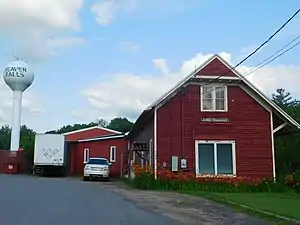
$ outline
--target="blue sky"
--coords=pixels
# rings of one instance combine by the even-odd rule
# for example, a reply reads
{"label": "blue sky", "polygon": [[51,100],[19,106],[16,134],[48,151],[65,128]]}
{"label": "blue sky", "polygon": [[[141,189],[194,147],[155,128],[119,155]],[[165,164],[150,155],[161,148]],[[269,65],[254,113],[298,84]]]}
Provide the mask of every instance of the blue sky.
{"label": "blue sky", "polygon": [[[125,116],[134,120],[142,109],[211,54],[223,52],[232,65],[236,63],[268,37],[296,11],[299,4],[296,0],[287,3],[268,0],[259,2],[247,0],[242,1],[200,0],[167,0],[162,3],[157,0],[126,0],[112,1],[95,0],[91,1],[75,0],[46,0],[42,2],[31,0],[31,5],[14,5],[8,0],[3,0],[0,4],[0,50],[0,65],[3,69],[11,59],[13,52],[21,56],[30,63],[35,72],[35,82],[24,95],[23,123],[39,131],[58,128],[63,124],[88,122],[100,118],[110,119],[116,116]],[[269,95],[279,87],[284,87],[300,98],[296,82],[300,80],[300,68],[299,57],[300,49],[296,47],[291,51],[255,74],[251,80]],[[300,17],[298,16],[279,35],[257,54],[243,65],[245,70],[255,66],[300,33]],[[11,93],[3,84],[0,90],[4,99],[0,105],[0,111],[6,116],[0,117],[1,124],[10,123],[10,111]]]}

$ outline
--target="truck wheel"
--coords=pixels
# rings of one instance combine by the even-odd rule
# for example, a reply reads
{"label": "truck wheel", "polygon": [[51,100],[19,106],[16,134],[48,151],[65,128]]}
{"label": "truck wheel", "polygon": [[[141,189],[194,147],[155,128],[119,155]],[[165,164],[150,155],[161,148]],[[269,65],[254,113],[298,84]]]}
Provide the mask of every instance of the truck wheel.
{"label": "truck wheel", "polygon": [[88,178],[84,176],[83,179],[83,181],[87,181],[88,179]]}

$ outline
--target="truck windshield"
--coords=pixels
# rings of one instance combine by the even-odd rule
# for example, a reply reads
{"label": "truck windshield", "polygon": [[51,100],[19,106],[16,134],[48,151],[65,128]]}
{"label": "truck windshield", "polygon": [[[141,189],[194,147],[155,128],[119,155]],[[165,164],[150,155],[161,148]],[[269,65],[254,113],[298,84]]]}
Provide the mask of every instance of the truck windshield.
{"label": "truck windshield", "polygon": [[105,165],[109,165],[108,160],[104,159],[89,159],[87,163],[88,164],[92,164]]}

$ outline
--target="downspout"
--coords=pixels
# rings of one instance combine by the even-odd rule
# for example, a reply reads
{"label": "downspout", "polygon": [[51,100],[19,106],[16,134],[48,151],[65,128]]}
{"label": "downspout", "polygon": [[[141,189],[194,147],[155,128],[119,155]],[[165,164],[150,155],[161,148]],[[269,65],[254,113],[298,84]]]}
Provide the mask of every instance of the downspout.
{"label": "downspout", "polygon": [[273,122],[273,114],[271,110],[270,113],[270,120],[271,136],[272,152],[272,156],[273,172],[273,178],[275,183],[276,181],[276,173],[275,158],[275,147],[274,138],[274,134],[273,129],[274,131]]}
{"label": "downspout", "polygon": [[153,147],[154,153],[154,175],[156,180],[157,178],[157,107],[155,107],[154,110],[154,149]]}
{"label": "downspout", "polygon": [[[183,93],[184,89],[181,94],[181,144],[182,154],[182,158],[186,158],[185,148],[184,141],[185,140],[184,137],[184,91]],[[180,164],[181,166],[181,163]]]}

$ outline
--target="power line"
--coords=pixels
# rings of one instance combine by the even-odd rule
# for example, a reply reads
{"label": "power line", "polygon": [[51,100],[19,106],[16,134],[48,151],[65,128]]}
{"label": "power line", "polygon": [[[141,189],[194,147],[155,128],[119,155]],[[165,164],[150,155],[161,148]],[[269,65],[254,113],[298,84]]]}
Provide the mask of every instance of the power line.
{"label": "power line", "polygon": [[[260,66],[254,69],[253,69],[244,75],[243,75],[240,77],[244,78],[249,75],[255,72],[265,66],[272,62],[283,55],[291,50],[300,44],[300,41],[297,42],[293,45],[288,48],[287,49],[276,56],[272,58],[271,57],[275,55],[281,51],[292,43],[296,40],[300,38],[300,35],[299,35],[291,41],[285,45],[280,49],[278,50],[270,56],[268,57],[260,63],[257,65],[261,65]],[[201,93],[201,95],[206,94],[212,92],[212,90],[204,93]]]}
{"label": "power line", "polygon": [[[292,49],[298,45],[300,44],[300,41],[298,41],[298,42],[287,49],[275,57],[271,59],[269,58],[271,57],[269,57],[262,62],[266,62],[264,64],[260,63],[258,67],[249,71],[249,72],[242,76],[243,77],[245,77],[255,72],[265,66],[272,62]],[[265,61],[268,59],[270,59],[269,61]],[[299,37],[297,38],[300,38],[300,34]],[[281,51],[283,49],[282,47]],[[275,52],[278,53],[278,52],[279,51]],[[274,53],[273,56],[275,55]]]}
{"label": "power line", "polygon": [[[255,72],[267,65],[274,61],[278,58],[285,54],[300,44],[300,41],[296,42],[295,44],[288,48],[284,51],[277,55],[276,57],[272,58],[271,57],[275,55],[281,51],[292,43],[296,40],[300,38],[300,35],[299,35],[283,47],[282,48],[278,50],[270,56],[268,57],[260,63],[258,64],[256,68],[249,71],[244,75],[241,75],[242,78],[246,78],[245,77],[250,75]],[[212,92],[212,90],[204,93],[201,93],[201,95],[206,94]],[[200,87],[202,86],[204,85],[200,85]],[[271,60],[268,60],[269,59]]]}
{"label": "power line", "polygon": [[258,67],[268,60],[274,56],[278,53],[285,49],[287,47],[294,42],[300,38],[300,35],[299,35],[293,39],[281,48],[275,52],[267,58],[255,66],[256,67]]}
{"label": "power line", "polygon": [[270,41],[286,26],[300,11],[300,9],[298,9],[283,25],[279,28],[265,41],[253,51],[245,58],[237,64],[224,74],[219,75],[217,78],[213,79],[213,81],[207,83],[199,86],[201,87],[207,85],[215,81],[216,80],[220,79],[221,77],[226,75],[230,72],[235,69],[240,65],[250,58],[252,56],[258,51],[265,45]]}

